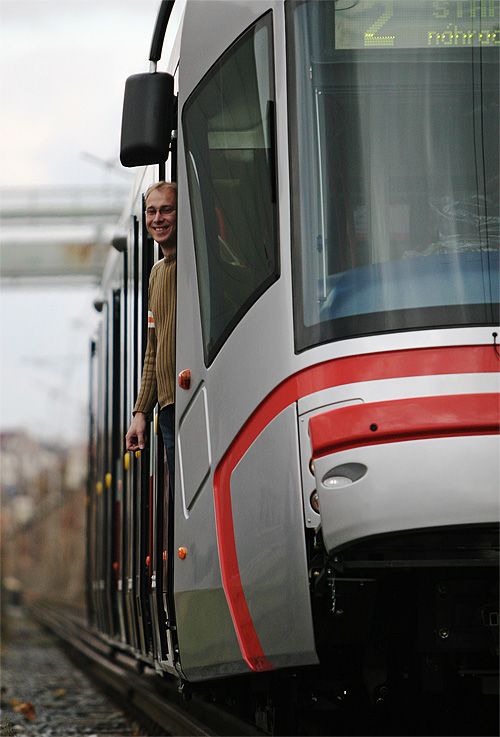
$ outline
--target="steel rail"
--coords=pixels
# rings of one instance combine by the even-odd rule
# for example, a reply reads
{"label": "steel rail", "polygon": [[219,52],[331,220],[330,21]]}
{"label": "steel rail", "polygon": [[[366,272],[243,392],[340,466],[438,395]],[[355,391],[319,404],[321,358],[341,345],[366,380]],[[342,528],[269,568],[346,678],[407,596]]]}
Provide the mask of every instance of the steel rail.
{"label": "steel rail", "polygon": [[81,616],[62,610],[56,605],[39,603],[28,608],[33,619],[53,633],[78,661],[82,669],[109,691],[120,705],[146,720],[153,723],[170,735],[189,736],[234,735],[258,735],[263,733],[255,727],[214,705],[194,694],[186,701],[178,689],[178,683],[168,676],[164,678],[151,667],[120,649],[117,645],[104,641],[89,629]]}

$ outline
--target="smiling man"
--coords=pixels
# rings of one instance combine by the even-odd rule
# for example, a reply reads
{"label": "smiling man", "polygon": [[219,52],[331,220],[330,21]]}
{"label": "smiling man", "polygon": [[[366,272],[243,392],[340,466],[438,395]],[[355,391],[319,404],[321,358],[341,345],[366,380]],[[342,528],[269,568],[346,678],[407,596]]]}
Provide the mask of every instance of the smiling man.
{"label": "smiling man", "polygon": [[133,418],[126,436],[126,449],[132,451],[145,448],[147,427],[149,416],[158,401],[160,407],[159,422],[166,450],[170,485],[172,490],[174,481],[175,371],[175,320],[176,294],[177,192],[175,183],[158,182],[148,189],[145,196],[146,218],[146,229],[159,245],[164,257],[153,266],[150,276],[148,294],[148,335],[140,389],[133,411]]}

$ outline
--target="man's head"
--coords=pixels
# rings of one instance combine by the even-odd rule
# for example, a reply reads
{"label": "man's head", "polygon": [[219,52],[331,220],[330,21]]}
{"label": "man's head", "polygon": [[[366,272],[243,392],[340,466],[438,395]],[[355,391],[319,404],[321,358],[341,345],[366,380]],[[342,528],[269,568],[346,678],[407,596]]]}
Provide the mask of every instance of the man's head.
{"label": "man's head", "polygon": [[146,226],[148,231],[153,238],[159,245],[165,257],[166,256],[175,253],[177,238],[176,222],[177,216],[177,188],[175,183],[159,182],[149,187],[145,195],[146,219]]}

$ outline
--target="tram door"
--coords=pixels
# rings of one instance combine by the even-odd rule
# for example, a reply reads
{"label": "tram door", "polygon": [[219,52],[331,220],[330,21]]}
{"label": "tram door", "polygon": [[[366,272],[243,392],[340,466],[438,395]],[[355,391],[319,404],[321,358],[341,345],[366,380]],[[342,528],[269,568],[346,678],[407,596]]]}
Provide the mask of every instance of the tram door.
{"label": "tram door", "polygon": [[115,315],[116,337],[117,344],[115,344],[117,366],[115,365],[115,382],[119,393],[115,407],[114,421],[116,422],[114,466],[113,470],[116,493],[115,506],[115,531],[113,569],[116,589],[116,603],[118,622],[118,632],[120,640],[124,643],[128,642],[124,593],[126,589],[125,566],[126,555],[125,551],[126,539],[126,463],[129,463],[128,453],[124,457],[123,448],[128,407],[126,399],[128,376],[127,365],[128,345],[126,339],[128,324],[128,314],[127,310],[128,300],[127,285],[128,275],[128,256],[127,249],[123,250],[123,274],[122,287],[115,297],[115,306],[118,314]]}
{"label": "tram door", "polygon": [[[139,640],[135,596],[134,597],[136,530],[134,519],[134,514],[137,482],[135,469],[136,465],[130,454],[125,454],[124,463],[123,525],[123,598],[125,613],[125,624],[127,640],[134,649],[138,649]],[[138,287],[137,280],[139,224],[137,218],[133,217],[131,224],[129,262],[125,273],[127,286],[126,345],[127,405],[125,415],[128,419],[131,415],[133,404],[132,398],[137,392],[137,373],[138,355],[136,335],[137,318],[137,299]]]}
{"label": "tram door", "polygon": [[[139,620],[139,629],[140,645],[143,655],[148,656],[153,654],[152,624],[150,606],[152,547],[153,532],[152,525],[153,479],[154,433],[148,432],[148,446],[141,452],[139,462],[136,466],[136,491],[135,520],[137,535],[135,585],[136,606]],[[138,352],[137,379],[139,387],[147,342],[148,288],[149,275],[154,261],[153,243],[145,228],[144,199],[142,199],[140,237],[138,243],[137,266],[138,270],[137,279],[138,290],[137,301],[139,307],[136,328]]]}
{"label": "tram door", "polygon": [[86,541],[86,604],[88,621],[94,628],[98,626],[94,583],[96,579],[96,522],[95,517],[96,503],[97,457],[97,348],[97,342],[94,338],[90,343],[89,366],[89,415],[88,438],[88,467],[86,509],[86,526],[87,530]]}
{"label": "tram door", "polygon": [[[174,552],[185,550],[185,562],[175,561],[175,596],[177,627],[183,667],[201,672],[204,664],[231,663],[241,658],[221,583],[214,515],[214,472],[220,457],[243,424],[247,407],[256,400],[251,387],[264,367],[258,356],[248,349],[256,341],[243,339],[236,353],[234,347],[249,325],[264,337],[270,323],[254,323],[254,308],[279,277],[275,167],[275,109],[272,14],[268,12],[240,36],[241,24],[229,40],[227,49],[181,105],[181,129],[179,157],[179,203],[177,371],[180,375],[176,398],[177,448],[176,485],[176,537]],[[190,642],[198,642],[197,652],[191,652]],[[180,87],[182,92],[182,49]],[[248,12],[258,15],[256,6]]]}
{"label": "tram door", "polygon": [[108,495],[108,508],[110,537],[108,541],[109,549],[109,578],[110,606],[114,637],[121,632],[120,619],[120,600],[118,594],[118,581],[120,565],[121,511],[122,505],[121,501],[122,487],[121,468],[122,446],[121,437],[120,414],[122,390],[121,360],[121,301],[122,293],[120,289],[114,289],[112,293],[112,301],[110,319],[109,389],[108,396],[110,422],[109,429],[108,472],[105,479]]}
{"label": "tram door", "polygon": [[[183,169],[179,168],[179,208],[177,372],[191,369],[191,387],[177,389],[179,479],[176,483],[176,500],[182,499],[183,515],[176,511],[177,547],[187,549],[183,562],[176,561],[175,587],[177,628],[183,669],[194,679],[206,668],[217,675],[229,666],[235,669],[268,667],[261,653],[271,653],[274,664],[315,662],[306,565],[296,413],[292,404],[265,425],[252,440],[252,416],[288,374],[293,353],[289,260],[281,275],[278,220],[277,151],[281,146],[283,162],[287,157],[284,131],[278,137],[275,80],[275,39],[284,39],[283,17],[270,11],[262,14],[262,3],[248,3],[245,27],[240,10],[232,15],[224,3],[213,3],[213,13],[221,13],[221,26],[214,17],[213,28],[224,28],[229,35],[226,48],[207,73],[200,60],[199,77],[181,104]],[[256,636],[248,637],[247,603],[254,619]],[[184,24],[197,23],[188,4]],[[198,37],[187,39],[184,58]],[[220,47],[220,34],[205,41]],[[198,652],[189,651],[190,641],[198,642]],[[288,233],[285,217],[279,228]]]}
{"label": "tram door", "polygon": [[170,512],[173,504],[173,493],[169,488],[164,446],[158,420],[158,409],[156,407],[150,435],[152,439],[150,451],[151,484],[150,491],[150,527],[148,557],[149,591],[149,606],[152,628],[152,644],[155,661],[168,664],[172,658],[171,648],[168,641],[168,630],[173,624],[168,605],[168,585],[170,564],[169,547]]}

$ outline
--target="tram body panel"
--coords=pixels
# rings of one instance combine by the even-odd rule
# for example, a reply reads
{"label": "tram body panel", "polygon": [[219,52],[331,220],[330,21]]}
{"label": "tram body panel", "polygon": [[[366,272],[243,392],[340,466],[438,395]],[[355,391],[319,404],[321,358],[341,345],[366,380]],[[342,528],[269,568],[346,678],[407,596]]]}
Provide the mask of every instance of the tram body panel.
{"label": "tram body panel", "polygon": [[[193,377],[204,376],[203,386],[187,392],[177,388],[177,407],[190,400],[184,412],[180,411],[178,442],[178,472],[176,476],[176,548],[186,546],[189,552],[185,560],[177,562],[175,568],[176,614],[182,669],[188,678],[208,677],[249,671],[242,657],[222,584],[218,543],[221,533],[217,533],[214,514],[214,476],[218,465],[245,423],[267,394],[271,393],[290,370],[290,356],[293,343],[289,312],[286,308],[288,293],[285,279],[281,279],[259,298],[232,333],[209,369],[184,358],[194,348],[185,341],[178,342],[177,367],[192,367]],[[300,664],[314,661],[315,655],[303,653],[304,642],[312,641],[312,626],[305,562],[303,558],[303,578],[300,582],[294,577],[295,584],[303,590],[295,605],[301,614],[297,621],[307,624],[300,638],[284,638],[287,628],[281,628],[282,646],[290,649],[280,654],[278,660]],[[239,491],[231,503],[242,521],[236,533],[236,543],[249,540],[254,555],[260,551],[259,530],[245,520],[246,503],[258,508],[259,502],[255,497],[256,481],[247,487],[240,482],[231,481]],[[299,550],[304,548],[303,515],[300,499],[300,478],[294,473],[295,483],[287,486],[282,504],[296,504],[293,517],[295,524],[288,532]],[[179,315],[178,330],[191,334],[185,318],[192,308],[183,309],[184,299],[182,264],[187,258],[179,253]],[[272,473],[266,482],[271,492],[276,474],[289,474],[287,467],[263,467],[259,457],[253,458],[251,476],[258,467],[262,482],[266,473]],[[193,449],[204,458],[193,486],[188,486],[194,471],[188,467]],[[266,629],[277,627],[276,620],[271,623],[261,616],[259,634],[266,639]],[[192,409],[199,416],[189,429],[189,448],[184,433]],[[294,407],[288,432],[296,431],[297,420]],[[279,434],[272,441],[279,447],[286,437]],[[250,357],[246,349],[251,343],[255,348]],[[200,657],[200,653],[207,653],[207,665]],[[197,485],[207,470],[207,475],[199,489]],[[286,619],[292,611],[283,609],[282,614]],[[212,612],[216,615],[203,617],[202,611]],[[275,504],[280,499],[274,493],[271,498]],[[291,329],[283,328],[287,320]],[[199,563],[189,560],[195,555]],[[192,642],[198,642],[193,651]],[[206,464],[210,457],[209,471]],[[193,611],[200,611],[194,618]]]}
{"label": "tram body panel", "polygon": [[[230,482],[233,532],[230,519],[225,527],[221,522],[220,536],[227,537],[234,533],[237,564],[248,609],[263,652],[274,668],[317,663],[312,623],[302,506],[296,409],[292,404],[270,422],[249,447],[232,472]],[[234,585],[228,583],[233,609],[233,620],[237,628],[242,627],[244,612],[238,604],[234,591]],[[228,561],[222,563],[227,567]]]}
{"label": "tram body panel", "polygon": [[[497,435],[477,437],[462,437],[419,440],[358,448],[328,455],[315,460],[315,471],[320,502],[322,531],[326,547],[333,550],[371,536],[422,529],[458,526],[496,524],[499,518],[498,489],[500,485],[498,462],[500,448]],[[341,474],[356,466],[363,467],[363,477],[338,488],[328,488],[324,481],[335,468]]]}
{"label": "tram body panel", "polygon": [[[307,526],[315,528],[323,521],[321,515],[310,506],[310,498],[318,488],[318,469],[315,476],[311,471],[311,461],[313,456],[309,431],[309,422],[311,418],[329,411],[362,403],[390,402],[410,398],[448,396],[475,395],[479,397],[483,394],[496,395],[500,386],[498,374],[491,373],[474,373],[413,376],[356,383],[344,384],[309,394],[299,399],[297,403],[299,418],[303,496]],[[483,493],[489,494],[491,511],[498,513],[494,483],[486,486]],[[495,457],[481,456],[484,467],[490,467]],[[411,509],[408,509],[408,527],[413,525]],[[469,458],[459,455],[460,463],[469,463]],[[318,468],[324,468],[324,458],[318,460]],[[490,468],[493,481],[497,468]],[[427,447],[435,451],[431,441]],[[405,472],[409,467],[404,463]],[[494,513],[490,522],[495,520]],[[450,512],[450,524],[453,516]],[[447,466],[443,459],[443,467]],[[461,350],[467,350],[465,346]]]}
{"label": "tram body panel", "polygon": [[202,487],[186,520],[180,502],[175,507],[175,535],[174,554],[182,547],[186,552],[185,558],[176,557],[174,565],[174,591],[176,624],[180,655],[180,666],[185,677],[190,680],[195,680],[230,675],[248,670],[243,662],[221,581],[216,541],[213,495],[211,483],[207,480]]}

